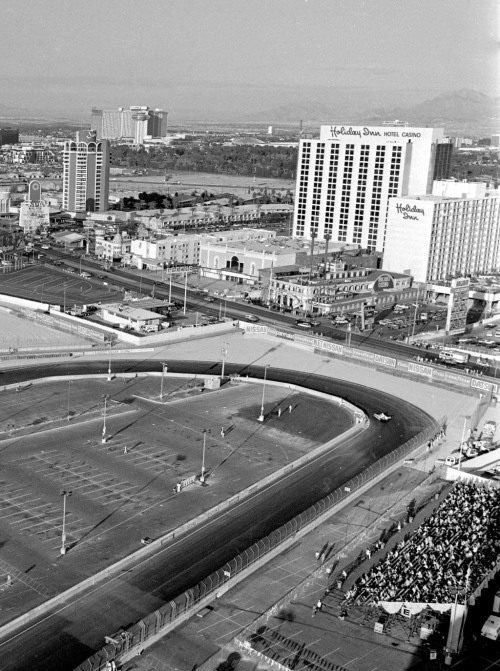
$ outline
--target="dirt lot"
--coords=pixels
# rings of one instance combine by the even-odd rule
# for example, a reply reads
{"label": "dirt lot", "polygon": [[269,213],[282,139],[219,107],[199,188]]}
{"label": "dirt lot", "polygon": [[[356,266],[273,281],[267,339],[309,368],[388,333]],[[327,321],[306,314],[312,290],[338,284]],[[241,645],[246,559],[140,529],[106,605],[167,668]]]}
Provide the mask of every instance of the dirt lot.
{"label": "dirt lot", "polygon": [[0,306],[0,349],[31,347],[77,346],[88,344],[88,340],[64,332],[49,328],[41,324],[22,318],[11,312],[9,308],[4,306]]}
{"label": "dirt lot", "polygon": [[177,192],[190,194],[195,190],[199,192],[206,190],[214,194],[229,193],[240,196],[249,195],[254,190],[274,189],[280,191],[295,190],[295,184],[294,180],[287,180],[267,178],[258,178],[254,179],[250,177],[207,173],[173,172],[169,181],[165,183],[163,176],[139,177],[130,177],[120,176],[112,177],[110,181],[110,193],[119,197],[134,195],[143,190],[151,191],[156,190],[162,193],[173,193]]}

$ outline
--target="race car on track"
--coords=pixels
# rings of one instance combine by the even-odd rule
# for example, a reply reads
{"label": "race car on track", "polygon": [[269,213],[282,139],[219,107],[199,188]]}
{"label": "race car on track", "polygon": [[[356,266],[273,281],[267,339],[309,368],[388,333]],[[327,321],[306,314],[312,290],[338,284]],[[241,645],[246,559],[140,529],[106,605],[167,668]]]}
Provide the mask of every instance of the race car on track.
{"label": "race car on track", "polygon": [[376,413],[374,414],[374,418],[381,422],[387,422],[392,419],[392,417],[385,414],[386,413],[380,412],[382,413]]}

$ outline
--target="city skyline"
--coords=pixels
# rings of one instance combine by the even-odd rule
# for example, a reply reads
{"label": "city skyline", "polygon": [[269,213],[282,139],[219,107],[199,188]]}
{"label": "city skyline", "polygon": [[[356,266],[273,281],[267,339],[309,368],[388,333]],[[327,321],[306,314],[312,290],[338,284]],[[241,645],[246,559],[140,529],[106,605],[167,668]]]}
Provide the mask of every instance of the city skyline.
{"label": "city skyline", "polygon": [[[107,0],[105,4],[89,0],[83,14],[76,0],[43,2],[6,0],[3,9],[2,75],[2,105],[85,119],[92,107],[109,108],[130,105],[144,99],[170,113],[172,120],[182,115],[210,119],[265,113],[285,104],[299,109],[306,104],[328,109],[343,100],[344,108],[392,108],[415,104],[450,91],[468,89],[491,96],[497,96],[497,0],[485,0],[480,6],[472,0],[408,0],[403,3],[391,0],[345,2],[340,0],[230,0],[152,1],[145,5],[125,0]],[[35,36],[40,49],[25,49]]]}

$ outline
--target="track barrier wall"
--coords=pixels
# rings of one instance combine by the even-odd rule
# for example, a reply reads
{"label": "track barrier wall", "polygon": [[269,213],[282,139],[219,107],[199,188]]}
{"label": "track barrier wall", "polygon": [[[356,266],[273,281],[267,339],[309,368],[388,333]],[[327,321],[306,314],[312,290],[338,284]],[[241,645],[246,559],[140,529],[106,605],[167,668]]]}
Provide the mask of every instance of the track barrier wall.
{"label": "track barrier wall", "polygon": [[300,347],[306,347],[315,351],[337,357],[348,359],[355,363],[368,366],[396,376],[404,377],[430,384],[452,386],[456,387],[467,393],[476,395],[483,394],[490,395],[498,392],[498,384],[478,377],[469,375],[462,371],[458,372],[449,371],[428,362],[411,361],[384,355],[334,342],[311,335],[297,333],[280,328],[263,325],[258,325],[240,321],[240,327],[245,333],[263,336],[269,336],[274,339],[284,340],[290,344]]}

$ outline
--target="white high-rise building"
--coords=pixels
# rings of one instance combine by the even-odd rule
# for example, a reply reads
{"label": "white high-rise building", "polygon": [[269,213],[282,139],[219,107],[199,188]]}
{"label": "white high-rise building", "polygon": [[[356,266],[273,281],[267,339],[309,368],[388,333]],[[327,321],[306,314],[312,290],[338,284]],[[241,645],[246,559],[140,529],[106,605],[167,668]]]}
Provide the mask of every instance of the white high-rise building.
{"label": "white high-rise building", "polygon": [[433,190],[435,194],[418,197],[395,198],[390,200],[383,268],[391,271],[411,274],[417,282],[432,282],[447,281],[453,277],[489,273],[500,268],[500,199],[498,195],[488,193],[485,184],[449,183],[436,182]]}
{"label": "white high-rise building", "polygon": [[389,198],[394,197],[430,193],[438,165],[442,176],[442,165],[451,152],[451,144],[444,140],[443,129],[390,126],[371,127],[326,125],[320,127],[320,139],[301,139],[299,149],[294,226],[294,236],[323,239],[327,237],[334,241],[352,243],[377,251],[383,251]]}

